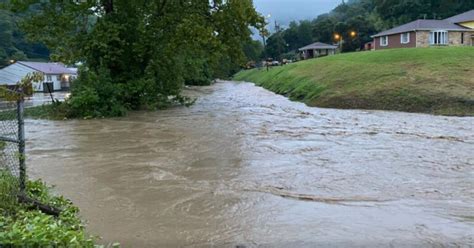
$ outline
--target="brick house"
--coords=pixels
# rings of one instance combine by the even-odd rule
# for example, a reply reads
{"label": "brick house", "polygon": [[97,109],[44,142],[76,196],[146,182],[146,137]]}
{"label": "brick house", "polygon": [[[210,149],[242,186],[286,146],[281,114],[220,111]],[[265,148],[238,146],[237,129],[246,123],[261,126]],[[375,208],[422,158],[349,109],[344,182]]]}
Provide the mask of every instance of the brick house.
{"label": "brick house", "polygon": [[434,46],[474,46],[474,10],[472,10],[444,20],[417,20],[382,32],[372,36],[374,39],[374,49],[377,50],[393,48],[427,47]]}

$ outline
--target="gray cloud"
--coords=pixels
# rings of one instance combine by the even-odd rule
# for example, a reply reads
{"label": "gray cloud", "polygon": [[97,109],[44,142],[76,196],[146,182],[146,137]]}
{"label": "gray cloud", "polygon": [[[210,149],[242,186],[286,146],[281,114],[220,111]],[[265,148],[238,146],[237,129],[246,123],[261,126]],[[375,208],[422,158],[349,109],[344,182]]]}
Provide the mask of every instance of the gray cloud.
{"label": "gray cloud", "polygon": [[254,0],[254,4],[258,12],[266,16],[266,15],[271,14],[270,22],[273,23],[275,20],[282,25],[287,26],[291,21],[296,20],[314,19],[319,15],[330,11],[343,1],[341,0]]}

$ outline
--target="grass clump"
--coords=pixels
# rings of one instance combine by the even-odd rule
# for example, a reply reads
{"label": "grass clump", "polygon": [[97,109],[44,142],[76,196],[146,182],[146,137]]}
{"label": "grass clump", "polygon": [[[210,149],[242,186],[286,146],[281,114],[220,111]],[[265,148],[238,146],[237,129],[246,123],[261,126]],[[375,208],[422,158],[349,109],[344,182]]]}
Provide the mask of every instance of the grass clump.
{"label": "grass clump", "polygon": [[25,109],[24,113],[26,118],[38,119],[42,119],[59,120],[67,119],[70,114],[70,109],[65,103],[61,102],[55,102],[52,104],[46,104],[38,106],[31,107],[25,108]]}
{"label": "grass clump", "polygon": [[287,95],[290,99],[301,101],[311,106],[348,109],[370,109],[391,110],[448,115],[469,116],[474,116],[474,68],[471,63],[474,59],[474,47],[441,47],[431,48],[392,49],[370,52],[349,53],[309,60],[274,68],[269,71],[256,69],[238,72],[234,77],[235,80],[254,82],[258,85],[280,94]]}

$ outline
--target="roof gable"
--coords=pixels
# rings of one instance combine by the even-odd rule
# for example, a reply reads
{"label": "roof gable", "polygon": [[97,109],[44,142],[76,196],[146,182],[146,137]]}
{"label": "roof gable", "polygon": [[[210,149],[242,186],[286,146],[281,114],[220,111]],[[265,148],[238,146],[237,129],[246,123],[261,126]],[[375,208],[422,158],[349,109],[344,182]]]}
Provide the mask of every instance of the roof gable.
{"label": "roof gable", "polygon": [[17,63],[22,65],[33,69],[37,71],[42,72],[45,74],[73,74],[75,73],[68,69],[61,63],[54,63],[36,62],[18,61]]}
{"label": "roof gable", "polygon": [[420,19],[415,21],[399,26],[393,28],[379,33],[371,37],[376,37],[395,34],[408,32],[424,30],[428,31],[435,30],[458,31],[471,30],[446,20],[430,20]]}
{"label": "roof gable", "polygon": [[31,68],[18,63],[16,63],[8,66],[0,70],[0,85],[14,85],[18,83],[24,76],[35,71],[35,70]]}
{"label": "roof gable", "polygon": [[445,19],[445,20],[453,23],[457,23],[472,22],[470,21],[474,22],[474,9],[469,11],[468,11],[452,17]]}
{"label": "roof gable", "polygon": [[312,49],[336,49],[337,47],[338,46],[331,45],[324,43],[318,42],[316,42],[301,48],[299,48],[299,52],[300,51]]}

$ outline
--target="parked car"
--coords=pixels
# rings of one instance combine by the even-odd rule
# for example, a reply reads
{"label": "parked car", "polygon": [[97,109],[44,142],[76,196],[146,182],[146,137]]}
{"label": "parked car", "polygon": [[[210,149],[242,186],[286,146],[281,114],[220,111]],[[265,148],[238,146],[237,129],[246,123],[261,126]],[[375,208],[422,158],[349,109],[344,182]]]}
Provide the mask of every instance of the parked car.
{"label": "parked car", "polygon": [[256,62],[254,61],[250,61],[245,65],[245,69],[251,69],[256,68]]}

